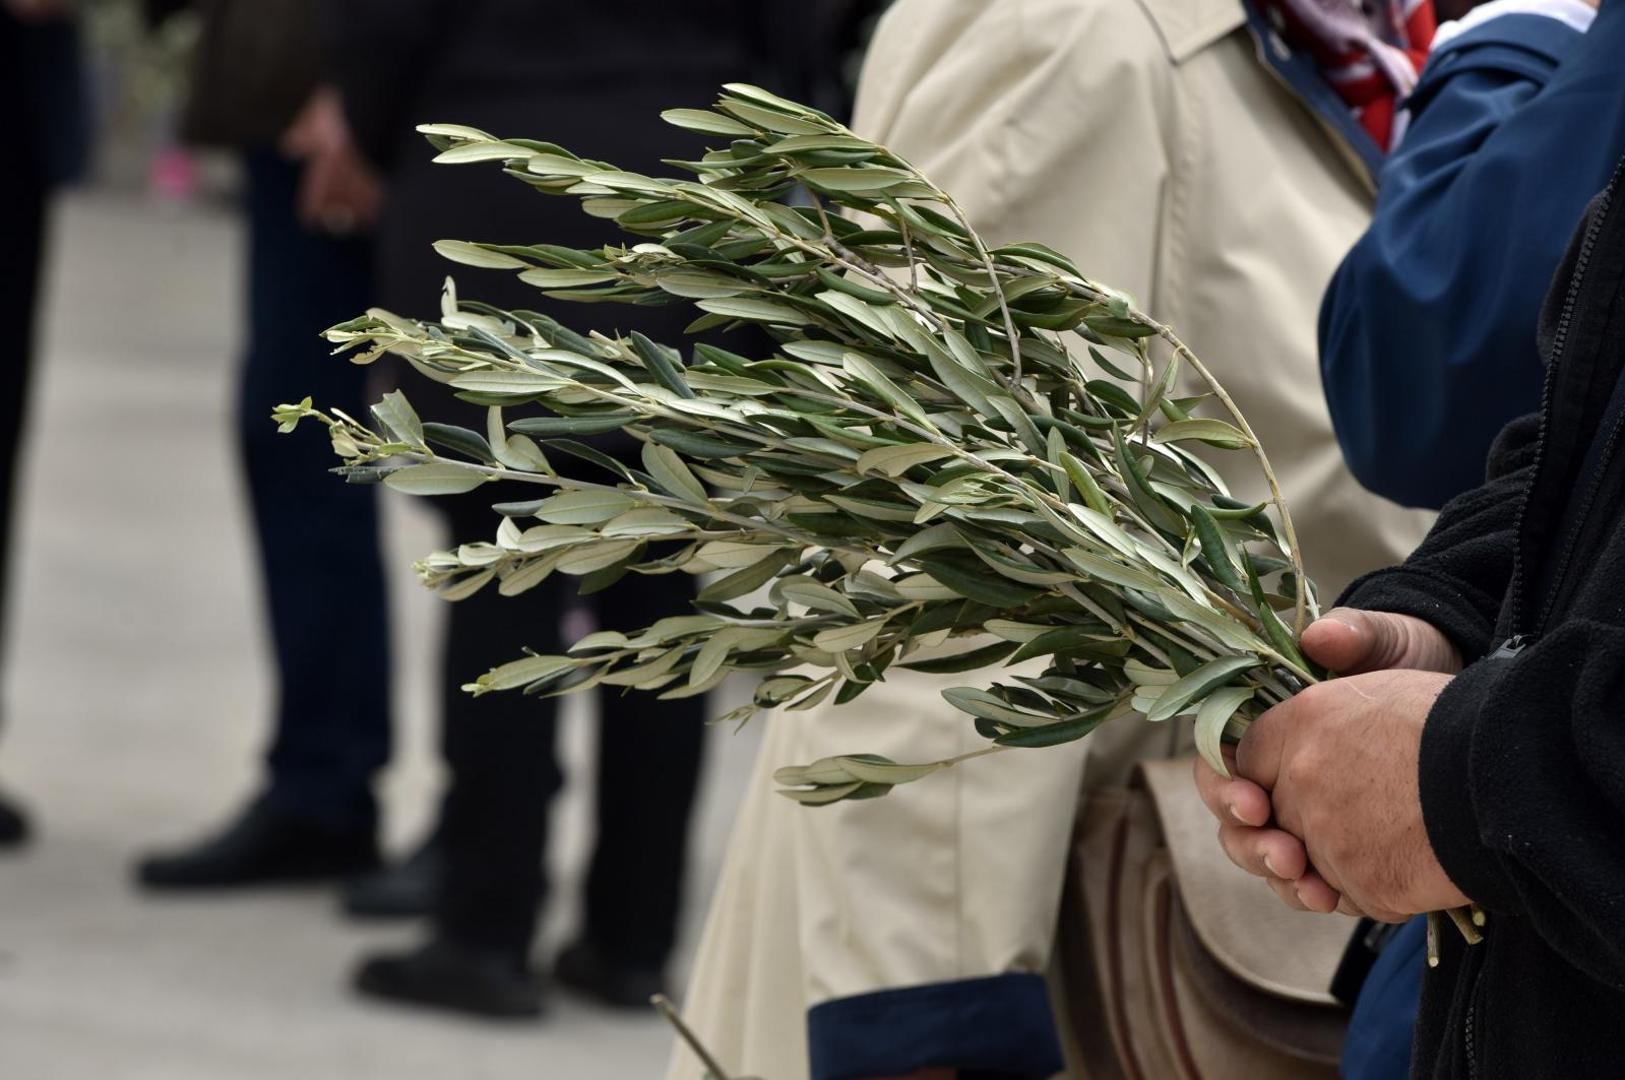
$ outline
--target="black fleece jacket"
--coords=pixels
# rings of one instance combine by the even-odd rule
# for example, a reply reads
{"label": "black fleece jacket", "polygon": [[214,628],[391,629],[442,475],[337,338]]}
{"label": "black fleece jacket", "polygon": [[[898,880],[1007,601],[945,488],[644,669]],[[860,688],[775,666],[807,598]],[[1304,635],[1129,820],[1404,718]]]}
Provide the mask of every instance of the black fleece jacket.
{"label": "black fleece jacket", "polygon": [[1355,582],[1344,601],[1360,608],[1408,613],[1433,622],[1458,645],[1468,665],[1438,699],[1423,729],[1420,770],[1422,811],[1430,842],[1451,879],[1489,912],[1484,943],[1469,948],[1446,926],[1440,966],[1425,979],[1412,1075],[1429,1079],[1625,1078],[1625,445],[1625,387],[1625,191],[1616,181],[1593,204],[1547,298],[1539,342],[1548,373],[1542,411],[1509,425],[1495,445],[1487,484],[1451,502],[1422,547],[1402,565]]}

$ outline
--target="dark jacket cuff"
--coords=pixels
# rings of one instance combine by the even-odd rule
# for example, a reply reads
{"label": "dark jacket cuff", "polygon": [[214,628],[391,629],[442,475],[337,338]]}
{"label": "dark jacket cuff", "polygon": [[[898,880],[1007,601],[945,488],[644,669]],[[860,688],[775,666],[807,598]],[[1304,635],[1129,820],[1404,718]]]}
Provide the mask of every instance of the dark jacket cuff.
{"label": "dark jacket cuff", "polygon": [[1436,575],[1401,565],[1368,573],[1352,583],[1337,601],[1337,605],[1372,611],[1409,615],[1424,620],[1439,629],[1456,647],[1465,661],[1470,663],[1488,653],[1493,643],[1494,626],[1485,619],[1476,605],[1458,589]]}
{"label": "dark jacket cuff", "polygon": [[1500,856],[1484,842],[1476,807],[1477,789],[1473,743],[1487,708],[1493,708],[1511,663],[1504,660],[1484,660],[1470,666],[1449,683],[1432,706],[1422,733],[1419,767],[1419,790],[1423,820],[1433,852],[1453,884],[1487,911],[1510,912],[1517,909],[1516,892],[1507,876]]}
{"label": "dark jacket cuff", "polygon": [[832,1000],[814,1007],[808,1014],[808,1037],[812,1080],[857,1080],[877,1076],[903,1075],[928,1067],[954,1068],[968,1080],[1044,1080],[1065,1068],[1043,977],[1028,973],[1009,973],[996,976],[900,988]]}
{"label": "dark jacket cuff", "polygon": [[1430,54],[1422,75],[1423,82],[1462,63],[1469,54],[1476,54],[1471,62],[1474,67],[1490,67],[1537,76],[1549,73],[1584,36],[1583,32],[1558,19],[1535,13],[1508,13],[1488,20],[1461,33]]}

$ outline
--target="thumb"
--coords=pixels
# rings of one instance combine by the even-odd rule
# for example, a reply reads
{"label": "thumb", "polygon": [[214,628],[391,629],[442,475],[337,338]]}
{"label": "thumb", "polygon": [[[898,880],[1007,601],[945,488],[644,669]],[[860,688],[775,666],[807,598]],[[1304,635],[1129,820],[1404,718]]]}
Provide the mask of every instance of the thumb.
{"label": "thumb", "polygon": [[1301,644],[1306,654],[1317,663],[1340,674],[1353,674],[1395,666],[1402,661],[1408,639],[1396,618],[1390,615],[1340,607],[1332,610],[1317,620],[1303,632]]}

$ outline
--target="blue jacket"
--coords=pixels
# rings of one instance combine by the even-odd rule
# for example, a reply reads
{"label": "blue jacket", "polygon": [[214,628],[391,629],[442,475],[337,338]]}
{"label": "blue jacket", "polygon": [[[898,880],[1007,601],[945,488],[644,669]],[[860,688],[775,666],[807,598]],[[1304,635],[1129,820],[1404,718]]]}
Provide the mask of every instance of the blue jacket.
{"label": "blue jacket", "polygon": [[1413,121],[1401,145],[1382,169],[1374,223],[1336,272],[1323,303],[1320,324],[1321,369],[1336,433],[1353,473],[1371,490],[1408,506],[1436,507],[1482,482],[1490,442],[1509,420],[1537,408],[1542,375],[1534,341],[1538,311],[1572,232],[1591,197],[1605,186],[1625,146],[1625,3],[1605,3],[1590,31],[1583,35],[1552,18],[1508,14],[1471,29],[1433,55],[1411,99]]}

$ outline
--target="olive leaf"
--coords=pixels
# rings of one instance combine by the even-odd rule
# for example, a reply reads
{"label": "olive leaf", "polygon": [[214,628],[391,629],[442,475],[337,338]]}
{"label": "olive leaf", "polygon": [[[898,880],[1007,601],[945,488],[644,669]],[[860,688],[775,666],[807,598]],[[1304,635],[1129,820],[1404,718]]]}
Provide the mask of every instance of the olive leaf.
{"label": "olive leaf", "polygon": [[[787,796],[810,806],[878,796],[978,755],[1061,745],[1138,711],[1166,723],[1192,714],[1202,756],[1222,769],[1222,747],[1254,717],[1317,679],[1294,640],[1316,606],[1287,510],[1265,452],[1221,385],[1174,333],[1043,244],[985,245],[952,198],[906,161],[817,111],[745,84],[729,84],[711,109],[670,109],[664,118],[712,144],[697,160],[672,160],[678,176],[639,175],[550,144],[446,124],[422,128],[443,163],[488,163],[547,197],[571,198],[630,237],[595,248],[441,241],[436,250],[471,274],[461,290],[449,283],[438,319],[418,321],[376,310],[328,330],[328,340],[363,363],[391,354],[433,381],[430,389],[490,407],[486,433],[420,421],[404,392],[389,393],[364,422],[305,400],[273,412],[284,432],[307,420],[327,426],[344,479],[428,495],[470,492],[492,479],[536,489],[494,506],[493,537],[468,538],[415,564],[420,580],[450,600],[490,587],[512,596],[562,573],[590,592],[629,575],[705,574],[693,614],[664,616],[642,631],[591,634],[559,656],[526,656],[495,667],[467,689],[554,695],[606,684],[677,697],[704,693],[734,673],[755,680],[753,699],[725,719],[740,724],[759,710],[849,703],[894,670],[970,676],[943,696],[987,742],[960,757],[909,764],[858,752],[779,771]],[[697,344],[576,330],[534,309],[498,310],[467,298],[484,273],[507,273],[556,301],[692,306]],[[1204,455],[1240,452],[1255,461],[1271,497],[1254,506],[1231,497]],[[614,431],[642,445],[624,461],[585,441]],[[755,339],[714,336],[742,325],[762,331]],[[976,673],[1021,664],[1002,681]]]}

